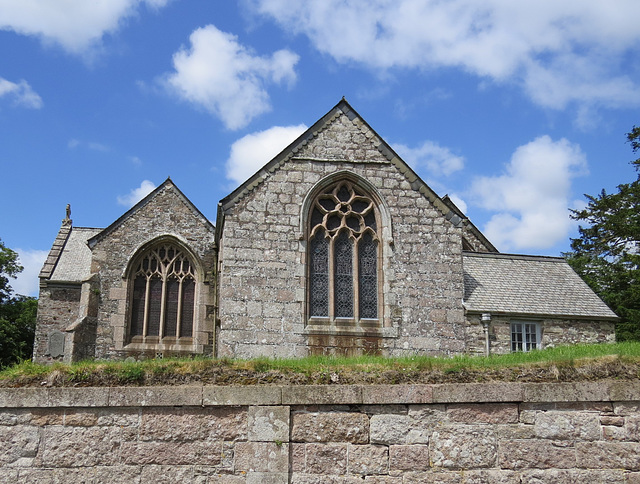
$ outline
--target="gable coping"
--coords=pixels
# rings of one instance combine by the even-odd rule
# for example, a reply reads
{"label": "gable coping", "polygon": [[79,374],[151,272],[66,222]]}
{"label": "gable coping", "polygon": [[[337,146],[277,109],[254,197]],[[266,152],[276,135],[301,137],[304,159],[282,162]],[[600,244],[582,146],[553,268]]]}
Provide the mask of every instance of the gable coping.
{"label": "gable coping", "polygon": [[95,245],[121,225],[131,216],[143,207],[147,205],[163,188],[170,188],[174,189],[177,195],[196,217],[201,219],[205,224],[209,226],[212,232],[215,232],[215,227],[189,199],[184,194],[175,184],[169,176],[166,180],[111,224],[99,233],[89,239],[87,243],[92,249]]}

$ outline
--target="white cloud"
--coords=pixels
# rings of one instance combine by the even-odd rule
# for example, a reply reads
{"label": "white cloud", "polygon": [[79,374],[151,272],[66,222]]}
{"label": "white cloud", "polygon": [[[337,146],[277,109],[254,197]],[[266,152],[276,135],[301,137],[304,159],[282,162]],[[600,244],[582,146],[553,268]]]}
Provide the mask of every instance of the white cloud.
{"label": "white cloud", "polygon": [[478,0],[310,0],[303,2],[292,2],[285,0],[244,0],[259,15],[275,19],[283,29],[308,36],[317,49],[342,63],[355,62],[377,69],[408,68],[429,69],[451,67],[499,82],[510,81],[520,85],[535,103],[560,110],[572,102],[611,107],[640,106],[637,83],[621,72],[623,66],[637,56],[640,43],[640,30],[637,26],[640,4],[637,0],[618,0],[613,4],[599,0],[566,1],[548,0],[526,1]]}
{"label": "white cloud", "polygon": [[118,204],[125,206],[131,207],[147,195],[156,188],[155,184],[149,180],[145,180],[141,183],[140,187],[132,189],[130,193],[124,196],[118,196],[117,199]]}
{"label": "white cloud", "polygon": [[259,57],[239,43],[236,36],[221,31],[212,25],[194,30],[190,37],[190,49],[183,48],[173,55],[174,71],[166,77],[166,83],[169,89],[181,98],[205,109],[215,116],[220,118],[228,129],[238,129],[244,127],[256,116],[270,110],[269,96],[264,85],[271,83],[294,83],[296,79],[294,68],[299,59],[299,55],[287,50],[280,50],[267,57]]}
{"label": "white cloud", "polygon": [[6,96],[11,99],[15,105],[29,108],[38,109],[43,106],[43,102],[41,98],[24,79],[16,83],[0,78],[0,98]]}
{"label": "white cloud", "polygon": [[548,136],[541,136],[533,141],[516,149],[503,175],[494,177],[480,177],[474,180],[472,190],[477,202],[486,209],[497,212],[489,221],[484,228],[485,235],[502,250],[523,249],[542,249],[549,248],[566,238],[572,225],[567,208],[573,203],[570,199],[572,178],[586,174],[586,158],[579,146],[571,143],[565,139],[554,141]]}
{"label": "white cloud", "polygon": [[449,197],[454,204],[465,214],[467,213],[467,204],[461,197],[456,194],[453,193],[449,195]]}
{"label": "white cloud", "polygon": [[307,129],[306,125],[302,125],[283,127],[276,126],[266,130],[246,135],[232,144],[229,157],[226,163],[227,178],[238,183],[243,182],[279,153]]}
{"label": "white cloud", "polygon": [[443,147],[432,141],[424,141],[421,146],[414,148],[410,148],[405,145],[399,144],[394,144],[393,149],[408,163],[415,169],[426,167],[429,171],[431,175],[443,175],[447,176],[462,169],[464,165],[464,158],[453,154],[448,148]]}
{"label": "white cloud", "polygon": [[19,263],[25,268],[14,281],[10,281],[10,284],[16,294],[28,296],[38,296],[39,288],[39,282],[38,275],[48,255],[48,251],[38,250],[33,250],[15,249],[19,256]]}
{"label": "white cloud", "polygon": [[57,43],[67,51],[77,54],[82,53],[99,44],[104,34],[116,32],[124,19],[135,14],[140,5],[144,4],[153,9],[158,9],[167,4],[169,0],[57,0],[0,0],[0,29],[13,31],[19,34],[37,36],[47,43]]}

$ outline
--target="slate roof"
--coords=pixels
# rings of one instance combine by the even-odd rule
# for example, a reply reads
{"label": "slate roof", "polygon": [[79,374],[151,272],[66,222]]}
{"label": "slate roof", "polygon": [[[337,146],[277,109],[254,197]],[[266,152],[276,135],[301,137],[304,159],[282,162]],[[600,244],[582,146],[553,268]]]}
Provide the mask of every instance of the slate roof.
{"label": "slate roof", "polygon": [[91,252],[87,244],[88,239],[99,233],[102,229],[96,228],[72,227],[63,249],[60,253],[49,280],[57,281],[74,282],[81,282],[85,280],[90,276]]}
{"label": "slate roof", "polygon": [[507,313],[525,315],[556,316],[610,320],[618,318],[573,270],[563,258],[487,253],[463,252],[464,281],[464,305],[468,311],[495,313]]}

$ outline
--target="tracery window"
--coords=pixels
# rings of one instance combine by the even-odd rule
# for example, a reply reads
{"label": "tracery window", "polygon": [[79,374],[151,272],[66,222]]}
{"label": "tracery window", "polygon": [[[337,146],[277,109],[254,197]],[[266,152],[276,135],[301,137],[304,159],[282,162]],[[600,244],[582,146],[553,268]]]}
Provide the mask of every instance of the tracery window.
{"label": "tracery window", "polygon": [[149,250],[140,256],[132,273],[132,289],[130,303],[130,334],[132,342],[159,342],[163,340],[177,340],[181,338],[191,338],[193,334],[196,277],[194,265],[183,251],[171,243],[163,243]]}
{"label": "tracery window", "polygon": [[359,188],[349,181],[341,181],[322,191],[312,203],[309,222],[308,287],[308,309],[309,317],[317,322],[375,321],[379,319],[379,256],[380,244],[377,208],[373,200]]}

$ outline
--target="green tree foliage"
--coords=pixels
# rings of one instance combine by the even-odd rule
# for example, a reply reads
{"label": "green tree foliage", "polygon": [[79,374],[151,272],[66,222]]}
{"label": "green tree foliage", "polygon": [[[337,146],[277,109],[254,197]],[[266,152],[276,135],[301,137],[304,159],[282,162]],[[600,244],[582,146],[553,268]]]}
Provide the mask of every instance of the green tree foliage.
{"label": "green tree foliage", "polygon": [[18,261],[18,254],[5,246],[0,239],[0,368],[10,365],[31,357],[33,346],[35,323],[36,319],[37,301],[33,298],[22,296],[14,296],[13,291],[9,283],[9,277],[14,277],[23,270]]}
{"label": "green tree foliage", "polygon": [[[621,318],[616,330],[618,340],[640,340],[640,174],[634,182],[618,185],[617,192],[609,194],[604,190],[596,197],[586,195],[589,205],[583,210],[572,211],[571,217],[587,224],[579,228],[580,238],[572,239],[571,245],[572,251],[566,254],[568,262],[589,285]],[[634,126],[633,130],[626,135],[634,153],[640,151],[640,128]],[[640,172],[640,158],[632,162],[636,170]]]}

